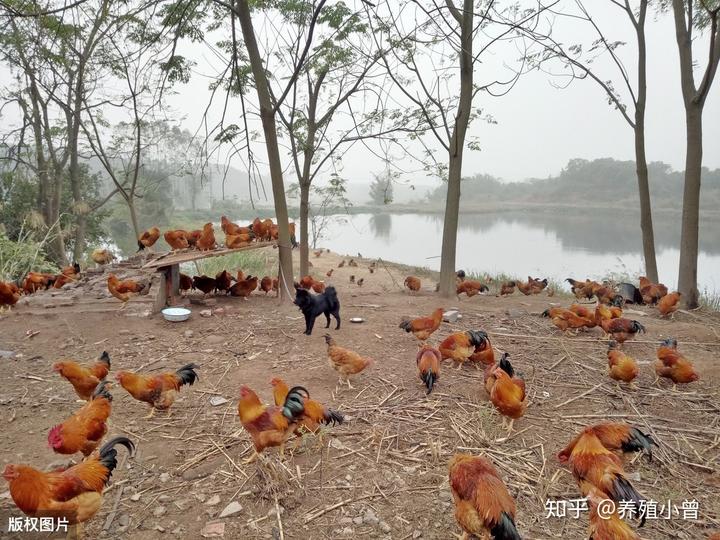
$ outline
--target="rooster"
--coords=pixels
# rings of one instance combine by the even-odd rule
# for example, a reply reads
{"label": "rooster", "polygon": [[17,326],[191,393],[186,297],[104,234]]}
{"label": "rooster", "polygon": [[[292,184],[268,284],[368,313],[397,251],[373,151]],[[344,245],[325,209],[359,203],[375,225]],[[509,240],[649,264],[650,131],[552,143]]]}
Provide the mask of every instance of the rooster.
{"label": "rooster", "polygon": [[199,378],[195,370],[199,367],[193,362],[182,367],[175,372],[169,372],[153,375],[144,375],[125,371],[121,371],[116,374],[116,379],[125,390],[136,400],[146,402],[151,406],[151,410],[146,419],[151,418],[156,410],[169,410],[182,386],[191,385]]}
{"label": "rooster", "polygon": [[644,433],[637,428],[625,423],[600,423],[586,428],[571,441],[562,451],[558,453],[558,458],[562,463],[567,462],[580,438],[587,432],[591,432],[596,436],[603,446],[609,450],[616,451],[621,451],[625,453],[642,451],[646,453],[650,461],[652,461],[652,445],[658,446],[650,435]]}
{"label": "rooster", "polygon": [[53,370],[70,382],[80,398],[84,400],[89,400],[101,380],[106,377],[111,366],[110,358],[108,352],[104,350],[99,359],[93,364],[89,366],[84,366],[73,361],[69,360],[58,362],[53,365]]}
{"label": "rooster", "polygon": [[107,432],[107,421],[111,412],[112,395],[106,390],[107,381],[102,381],[97,387],[92,396],[91,400],[84,405],[71,417],[63,423],[52,428],[48,435],[48,444],[53,451],[59,454],[74,454],[81,451],[85,457],[93,452]]}
{"label": "rooster", "polygon": [[444,312],[443,308],[437,308],[430,317],[425,317],[414,319],[405,319],[400,323],[399,327],[409,333],[412,332],[415,337],[420,340],[423,341],[427,340],[439,327],[442,321]]}
{"label": "rooster", "polygon": [[145,231],[139,236],[138,241],[138,251],[151,248],[157,241],[160,236],[160,229],[157,227],[153,227],[150,229]]}
{"label": "rooster", "polygon": [[48,472],[43,472],[26,465],[7,464],[2,475],[9,484],[10,495],[19,509],[28,516],[39,517],[65,518],[71,526],[91,519],[100,509],[103,490],[117,465],[117,452],[114,447],[119,444],[125,446],[132,455],[135,446],[127,437],[115,437],[83,461],[67,469]]}
{"label": "rooster", "polygon": [[509,366],[509,362],[506,357],[505,359],[510,369],[497,366],[494,371],[495,380],[490,392],[490,397],[491,401],[495,407],[503,416],[503,427],[506,423],[506,417],[510,419],[508,427],[508,433],[512,432],[515,419],[522,417],[527,407],[527,399],[524,380],[518,377],[510,376],[513,372],[512,366]]}
{"label": "rooster", "polygon": [[673,381],[673,389],[677,391],[677,384],[690,383],[698,380],[699,376],[693,366],[692,362],[677,350],[677,340],[672,338],[662,341],[657,351],[657,359],[655,363],[656,384],[660,377],[668,378]]}
{"label": "rooster", "polygon": [[481,330],[469,330],[464,332],[458,332],[450,335],[441,342],[438,347],[443,359],[451,359],[455,362],[458,362],[458,369],[462,364],[473,356],[479,348],[489,343],[487,333]]}
{"label": "rooster", "polygon": [[641,540],[639,535],[620,517],[618,510],[614,508],[609,512],[606,503],[603,502],[606,498],[605,494],[588,482],[581,482],[580,489],[583,494],[587,499],[589,512],[589,538],[592,540]]}
{"label": "rooster", "polygon": [[495,467],[486,458],[464,454],[454,454],[449,463],[449,482],[455,506],[455,518],[464,532],[463,538],[467,538],[471,535],[480,538],[492,538],[498,540],[521,540],[514,521],[516,509],[515,501],[513,500]]}
{"label": "rooster", "polygon": [[416,362],[421,380],[427,388],[427,394],[430,394],[440,375],[440,364],[442,360],[441,353],[436,349],[425,343],[420,348],[416,356]]}

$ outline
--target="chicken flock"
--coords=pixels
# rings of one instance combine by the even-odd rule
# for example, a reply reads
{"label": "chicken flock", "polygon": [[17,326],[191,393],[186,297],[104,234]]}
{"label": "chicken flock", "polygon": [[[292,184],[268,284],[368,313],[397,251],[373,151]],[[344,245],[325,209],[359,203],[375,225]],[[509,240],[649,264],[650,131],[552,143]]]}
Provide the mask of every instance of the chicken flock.
{"label": "chicken flock", "polygon": [[[67,455],[82,454],[85,459],[67,469],[43,472],[27,465],[7,465],[3,475],[9,483],[11,497],[19,509],[29,516],[65,517],[72,526],[88,520],[99,511],[104,488],[117,464],[116,446],[123,445],[132,454],[135,444],[124,436],[107,437],[112,406],[110,354],[103,352],[95,362],[85,365],[69,360],[58,361],[52,370],[68,381],[84,404],[64,422],[50,429],[47,439],[52,452]],[[600,423],[582,428],[556,457],[571,470],[581,496],[587,499],[590,537],[594,540],[640,539],[638,532],[617,512],[602,516],[598,508],[605,500],[640,505],[648,499],[633,486],[623,455],[640,451],[652,460],[653,437],[626,423]],[[449,359],[457,370],[473,366],[492,406],[501,417],[509,441],[516,421],[520,421],[531,404],[523,375],[510,361],[510,351],[496,352],[488,332],[479,328],[454,332],[433,345],[431,338],[444,322],[445,310],[439,307],[427,316],[402,319],[398,328],[417,339],[418,349],[415,359],[420,384],[427,395],[441,383],[441,365]],[[626,299],[608,284],[567,279],[577,300],[594,300],[592,304],[573,303],[566,308],[553,305],[542,313],[564,336],[598,330],[597,336],[607,340],[608,378],[632,386],[639,373],[638,363],[624,349],[624,344],[647,330],[639,321],[622,316],[627,301],[656,305],[661,317],[672,316],[679,306],[679,294],[642,277],[633,299]],[[237,415],[255,450],[245,463],[255,462],[268,448],[278,447],[281,458],[290,439],[296,447],[304,437],[315,436],[321,445],[324,427],[344,423],[344,414],[316,401],[299,381],[286,382],[276,377],[269,381],[273,403],[264,404],[255,390],[244,384],[239,390]],[[449,459],[449,484],[455,507],[455,518],[464,536],[502,540],[522,538],[516,524],[516,504],[493,462],[485,456],[456,453]],[[191,362],[174,371],[149,374],[120,371],[114,373],[117,384],[136,400],[149,405],[151,417],[157,410],[169,412],[179,391],[197,381],[199,366]],[[223,270],[214,277],[180,275],[181,290],[197,289],[206,294],[214,292],[247,298],[256,289],[267,294],[278,289],[278,278],[246,276]],[[657,383],[660,378],[669,379],[674,385],[691,383],[700,379],[692,361],[679,351],[677,339],[668,338],[658,344],[654,369]],[[350,379],[373,367],[375,360],[338,344],[331,335],[325,334],[328,362],[339,378],[336,392],[345,384],[351,389]],[[12,306],[15,296],[76,279],[81,271],[76,264],[55,275],[30,273],[20,287],[0,281],[0,299]],[[228,248],[252,241],[277,238],[276,225],[256,220],[250,227],[238,227],[223,216],[222,225]],[[201,231],[167,231],[164,238],[173,249],[215,249],[211,223]],[[548,290],[548,280],[528,276],[528,280],[498,283],[498,296],[510,296],[516,289],[527,296]],[[489,286],[458,271],[456,292],[470,297],[489,292]],[[143,287],[132,281],[121,281],[111,274],[107,281],[111,294],[125,303],[130,293],[140,293]],[[321,294],[326,283],[309,275],[299,278],[295,286]],[[138,238],[140,249],[151,248],[161,233],[155,227]],[[422,290],[421,279],[408,275],[403,284],[413,296]],[[339,266],[358,267],[357,261],[342,261]],[[352,276],[350,281],[360,287],[365,279]],[[370,264],[370,274],[377,269],[376,263]],[[645,516],[638,516],[641,527]],[[332,278],[332,268],[325,277]]]}

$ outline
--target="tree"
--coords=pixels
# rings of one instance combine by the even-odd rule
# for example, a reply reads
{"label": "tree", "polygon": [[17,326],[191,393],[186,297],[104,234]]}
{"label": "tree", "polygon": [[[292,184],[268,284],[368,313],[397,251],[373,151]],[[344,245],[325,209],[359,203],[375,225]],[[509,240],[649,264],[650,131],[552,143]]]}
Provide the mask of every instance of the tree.
{"label": "tree", "polygon": [[383,175],[374,175],[374,179],[370,186],[370,190],[369,195],[372,203],[376,205],[387,205],[393,202],[393,180],[391,171],[387,170]]}
{"label": "tree", "polygon": [[[672,0],[672,6],[680,64],[681,85],[686,121],[686,155],[678,287],[686,307],[692,309],[699,305],[699,294],[697,286],[697,264],[699,244],[699,216],[703,147],[703,135],[702,131],[703,109],[720,62],[720,0]],[[694,70],[696,61],[693,50],[694,39],[693,30],[709,26],[709,42],[708,57],[700,84],[696,86]]]}
{"label": "tree", "polygon": [[[558,60],[571,71],[559,76],[574,79],[589,79],[599,86],[605,94],[608,101],[620,114],[627,124],[633,129],[643,248],[646,275],[652,282],[658,282],[658,277],[645,142],[645,117],[647,97],[647,58],[645,28],[649,0],[640,0],[637,12],[633,10],[629,0],[606,0],[621,10],[632,26],[636,37],[637,49],[637,73],[633,82],[617,50],[624,42],[610,40],[606,31],[600,28],[581,0],[575,0],[579,12],[563,12],[558,15],[562,18],[569,18],[576,24],[580,21],[591,29],[594,39],[586,51],[581,43],[566,47],[550,34],[543,34],[533,28],[528,28],[529,36],[544,48],[540,54],[533,56],[529,59],[539,67],[553,60]],[[603,55],[609,56],[610,64],[616,73],[614,81],[602,72],[597,59]],[[631,109],[626,105],[626,101],[631,102]],[[618,88],[624,89],[622,93]]]}
{"label": "tree", "polygon": [[440,294],[448,298],[455,294],[455,265],[462,165],[465,147],[478,148],[477,140],[466,141],[469,124],[481,114],[472,108],[475,97],[483,91],[493,94],[493,87],[500,88],[499,94],[505,94],[519,78],[519,71],[510,74],[507,81],[492,80],[478,85],[474,72],[483,73],[477,66],[492,48],[507,44],[522,46],[522,41],[511,39],[519,36],[519,29],[534,22],[544,7],[536,9],[522,9],[515,3],[501,9],[499,0],[482,1],[476,13],[475,1],[464,0],[460,7],[452,0],[405,0],[397,3],[397,8],[384,10],[373,34],[387,37],[390,47],[377,47],[384,52],[381,57],[387,73],[401,93],[412,105],[412,109],[403,120],[406,125],[422,124],[424,134],[429,134],[447,155],[447,163],[438,163],[432,148],[420,138],[425,145],[428,171],[432,166],[447,183],[440,274]]}

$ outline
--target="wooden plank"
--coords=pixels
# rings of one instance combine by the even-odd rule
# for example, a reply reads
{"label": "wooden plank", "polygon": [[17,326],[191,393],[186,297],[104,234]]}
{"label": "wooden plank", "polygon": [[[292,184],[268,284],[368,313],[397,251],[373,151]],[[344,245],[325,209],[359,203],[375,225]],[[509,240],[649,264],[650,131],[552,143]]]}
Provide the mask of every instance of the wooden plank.
{"label": "wooden plank", "polygon": [[171,293],[171,302],[174,302],[180,292],[179,287],[179,264],[173,264],[170,268],[170,281],[171,285],[170,289]]}
{"label": "wooden plank", "polygon": [[220,248],[210,251],[190,250],[176,251],[168,252],[142,266],[142,270],[157,270],[161,268],[170,267],[174,265],[209,258],[227,255],[239,252],[276,246],[276,242],[254,242],[249,245],[234,249]]}
{"label": "wooden plank", "polygon": [[167,287],[166,283],[167,281],[165,272],[160,272],[159,279],[158,290],[153,307],[153,313],[157,313],[166,307],[167,301]]}

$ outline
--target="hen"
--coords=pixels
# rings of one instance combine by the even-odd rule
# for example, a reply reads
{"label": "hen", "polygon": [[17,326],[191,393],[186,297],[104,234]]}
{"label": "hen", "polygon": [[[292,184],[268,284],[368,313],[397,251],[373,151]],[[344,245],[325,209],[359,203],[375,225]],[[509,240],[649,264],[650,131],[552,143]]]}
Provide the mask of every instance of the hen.
{"label": "hen", "polygon": [[165,232],[163,236],[166,242],[171,248],[173,250],[185,249],[189,247],[188,236],[187,231],[178,229],[179,230],[170,230]]}
{"label": "hen", "polygon": [[421,288],[421,280],[414,276],[408,276],[404,281],[404,285],[408,290],[412,292],[418,292]]}
{"label": "hen", "polygon": [[679,304],[681,293],[677,292],[673,292],[664,296],[659,300],[658,305],[658,309],[662,316],[665,317],[669,315],[673,316],[674,312],[679,308]]}
{"label": "hen", "polygon": [[441,353],[436,349],[425,343],[420,348],[416,356],[416,362],[421,380],[427,388],[427,394],[430,394],[440,375],[440,364],[442,360]]}
{"label": "hen", "polygon": [[105,265],[110,263],[117,258],[110,250],[98,248],[94,250],[91,254],[91,259],[98,265]]}
{"label": "hen", "polygon": [[110,415],[112,396],[106,389],[107,381],[99,383],[92,396],[91,400],[81,407],[74,415],[64,422],[52,428],[48,435],[48,444],[53,451],[59,454],[74,454],[81,451],[85,457],[93,452],[107,432],[107,420]]}
{"label": "hen", "polygon": [[639,370],[635,360],[621,351],[617,350],[617,343],[614,341],[610,341],[607,353],[609,372],[609,377],[616,381],[622,381],[626,383],[631,383],[637,377]]}
{"label": "hen", "polygon": [[215,278],[210,277],[205,275],[197,276],[198,275],[192,277],[193,284],[193,288],[201,291],[206,295],[214,291],[217,286]]}
{"label": "hen", "polygon": [[175,372],[167,372],[159,374],[146,375],[125,371],[121,371],[116,374],[116,379],[120,384],[134,399],[148,403],[152,408],[147,418],[151,418],[156,410],[169,410],[182,386],[191,385],[199,378],[195,370],[199,367],[193,362],[182,367]]}
{"label": "hen", "polygon": [[196,247],[200,250],[204,251],[213,250],[217,247],[217,244],[215,238],[213,225],[210,221],[203,226],[202,233],[198,239],[196,243]]}
{"label": "hen", "polygon": [[123,302],[122,307],[124,308],[129,300],[131,294],[137,294],[143,292],[146,288],[146,284],[131,280],[126,280],[120,281],[117,276],[111,273],[108,276],[107,286],[108,290],[114,297]]}
{"label": "hen", "polygon": [[673,381],[673,389],[677,390],[677,384],[689,383],[698,380],[699,376],[693,366],[692,362],[677,350],[677,340],[673,338],[663,340],[657,351],[657,359],[655,363],[656,381],[661,377],[668,378]]}
{"label": "hen", "polygon": [[115,437],[83,461],[67,469],[48,472],[43,472],[26,465],[7,464],[2,475],[8,482],[11,497],[19,509],[29,516],[42,517],[65,518],[72,525],[79,524],[93,517],[101,506],[103,490],[117,465],[117,452],[114,447],[119,444],[125,446],[131,454],[135,451],[133,443],[127,437]]}
{"label": "hen", "polygon": [[218,292],[219,291],[227,294],[232,284],[234,277],[229,273],[225,270],[224,270],[216,274],[215,279],[215,291]]}
{"label": "hen", "polygon": [[489,342],[486,332],[479,330],[469,330],[467,331],[454,333],[450,335],[441,342],[438,347],[443,359],[451,359],[455,362],[459,362],[458,367],[473,356],[478,348]]}
{"label": "hen", "polygon": [[516,509],[515,502],[509,493],[499,474],[493,465],[483,457],[466,454],[454,454],[449,463],[449,482],[455,506],[455,518],[464,532],[463,538],[467,540],[471,535],[480,538],[492,538],[496,540],[521,540],[514,521]]}
{"label": "hen", "polygon": [[488,287],[479,281],[475,280],[465,280],[458,283],[456,289],[456,293],[459,295],[465,293],[468,297],[472,297],[482,292],[488,292]]}
{"label": "hen", "polygon": [[225,236],[225,246],[229,249],[234,249],[250,245],[254,236],[252,233],[239,233],[237,234],[229,234]]}
{"label": "hen", "polygon": [[53,365],[53,370],[70,382],[78,395],[81,399],[88,400],[92,395],[101,380],[106,377],[111,366],[110,356],[104,350],[99,359],[93,364],[89,366],[84,366],[70,360],[58,362]]}
{"label": "hen", "polygon": [[8,282],[0,281],[0,306],[12,306],[16,304],[20,298],[20,294],[19,289],[14,283]]}
{"label": "hen", "polygon": [[353,389],[350,383],[349,376],[358,374],[373,364],[374,360],[370,358],[361,356],[357,353],[351,350],[338,346],[330,335],[326,334],[324,337],[327,345],[327,351],[329,363],[332,368],[339,373],[338,385],[342,383],[347,383],[349,389]]}
{"label": "hen", "polygon": [[273,282],[272,278],[268,276],[264,276],[260,281],[258,288],[258,289],[263,291],[266,295],[273,290]]}
{"label": "hen", "polygon": [[257,288],[258,282],[258,277],[248,275],[245,279],[239,279],[229,290],[231,296],[242,297],[246,300],[249,295]]}
{"label": "hen", "polygon": [[502,283],[500,292],[500,296],[505,296],[513,294],[515,291],[516,286],[516,282],[514,281],[510,281]]}
{"label": "hen", "polygon": [[415,337],[420,340],[423,341],[427,340],[439,327],[442,321],[444,312],[443,308],[437,308],[430,317],[425,317],[414,319],[405,319],[400,323],[399,327],[403,329],[408,333],[412,332]]}
{"label": "hen", "polygon": [[639,276],[639,289],[642,297],[645,304],[651,305],[657,304],[659,300],[669,293],[666,286],[660,283],[656,284],[653,283],[644,276]]}
{"label": "hen", "polygon": [[[503,427],[506,423],[505,417],[510,419],[508,427],[508,433],[512,432],[513,428],[514,420],[523,416],[527,406],[527,399],[524,380],[517,377],[511,377],[502,367],[497,366],[494,371],[495,381],[491,389],[490,396],[491,401],[495,407],[503,416]],[[510,365],[510,371],[512,374],[512,368]]]}

